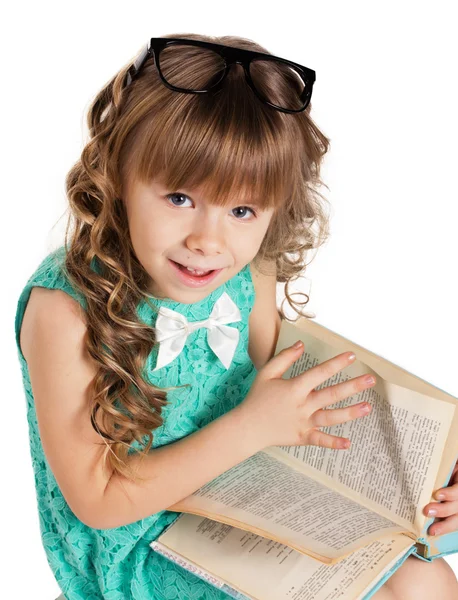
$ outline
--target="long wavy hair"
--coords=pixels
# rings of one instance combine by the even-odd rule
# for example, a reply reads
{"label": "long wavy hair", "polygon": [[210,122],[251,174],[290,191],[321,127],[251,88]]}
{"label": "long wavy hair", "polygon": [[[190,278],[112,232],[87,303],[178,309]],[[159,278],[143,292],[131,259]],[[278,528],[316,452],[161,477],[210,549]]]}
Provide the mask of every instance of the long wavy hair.
{"label": "long wavy hair", "polygon": [[[323,197],[317,190],[320,183],[320,166],[330,142],[310,118],[311,102],[306,110],[295,114],[282,113],[262,103],[249,87],[238,65],[232,68],[221,89],[215,94],[184,94],[170,90],[161,82],[152,58],[147,60],[138,76],[127,87],[126,74],[136,55],[98,93],[89,106],[87,117],[89,140],[66,177],[69,214],[65,236],[64,274],[86,299],[87,350],[99,368],[88,393],[92,426],[100,434],[105,467],[111,475],[117,474],[133,481],[144,481],[126,461],[136,441],[144,458],[152,446],[154,430],[163,424],[161,411],[167,400],[166,388],[158,388],[144,378],[145,362],[156,342],[155,329],[138,320],[137,307],[142,300],[148,302],[149,276],[136,256],[131,241],[122,193],[126,174],[143,182],[159,179],[170,189],[201,187],[211,204],[224,205],[235,194],[257,198],[263,208],[274,207],[274,213],[254,263],[260,272],[272,274],[269,264],[275,267],[277,281],[285,283],[285,299],[299,316],[311,317],[295,307],[308,303],[293,301],[288,286],[306,270],[306,253],[326,242],[329,232]],[[161,57],[173,71],[182,73],[183,79],[191,83],[204,74],[199,58],[189,47],[183,60],[184,48],[179,63],[173,55]],[[232,36],[217,37],[192,34],[170,34],[165,36],[208,41],[268,53],[265,48],[248,39]],[[289,104],[294,90],[281,84],[277,71],[270,69],[263,75],[265,90],[272,89]],[[282,303],[279,314],[286,319]]]}

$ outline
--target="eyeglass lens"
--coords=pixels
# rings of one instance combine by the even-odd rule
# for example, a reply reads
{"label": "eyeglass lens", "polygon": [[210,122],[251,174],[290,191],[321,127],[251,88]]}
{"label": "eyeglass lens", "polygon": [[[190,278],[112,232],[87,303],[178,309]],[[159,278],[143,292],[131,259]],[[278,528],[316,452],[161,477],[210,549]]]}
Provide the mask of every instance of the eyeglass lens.
{"label": "eyeglass lens", "polygon": [[[220,55],[212,50],[187,44],[175,44],[162,49],[159,56],[159,68],[164,78],[170,85],[192,91],[200,91],[207,90],[217,84],[222,79],[225,69],[225,61]],[[299,110],[304,106],[304,102],[309,100],[310,92],[305,95],[305,100],[300,98],[305,86],[303,78],[293,66],[274,60],[255,59],[250,62],[249,71],[253,83],[261,97],[275,105],[290,110]],[[184,70],[180,67],[184,61],[188,62],[190,58],[195,66],[194,70]]]}

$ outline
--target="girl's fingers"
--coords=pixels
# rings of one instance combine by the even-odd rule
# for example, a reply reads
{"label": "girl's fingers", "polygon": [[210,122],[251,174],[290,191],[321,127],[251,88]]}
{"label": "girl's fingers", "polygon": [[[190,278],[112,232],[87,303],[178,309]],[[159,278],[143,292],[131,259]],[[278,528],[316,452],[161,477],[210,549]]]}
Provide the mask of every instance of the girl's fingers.
{"label": "girl's fingers", "polygon": [[351,352],[346,352],[340,354],[313,367],[290,379],[295,385],[304,390],[304,396],[329,379],[338,372],[342,370],[354,362],[354,359],[350,358]]}
{"label": "girl's fingers", "polygon": [[[454,515],[458,513],[458,501],[443,501],[445,502],[430,503],[426,505],[423,511],[426,516],[443,518],[448,517]],[[436,511],[436,514],[427,514],[431,508]]]}
{"label": "girl's fingers", "polygon": [[320,390],[315,390],[309,393],[307,400],[307,406],[313,410],[317,411],[329,405],[331,405],[356,394],[365,389],[374,386],[376,382],[372,383],[365,382],[364,380],[367,375],[363,375],[344,382],[327,387]]}
{"label": "girl's fingers", "polygon": [[456,514],[442,520],[437,523],[433,523],[427,530],[428,535],[441,535],[454,532],[458,530],[458,515]]}
{"label": "girl's fingers", "polygon": [[331,426],[337,424],[339,424],[356,419],[369,414],[371,410],[370,404],[364,403],[358,403],[358,404],[338,409],[317,410],[309,419],[309,422],[315,427],[320,427]]}
{"label": "girl's fingers", "polygon": [[[454,484],[440,489],[435,492],[434,495],[438,500],[444,500],[451,501],[458,500],[458,484]],[[442,498],[438,498],[439,493],[443,494],[445,496]]]}
{"label": "girl's fingers", "polygon": [[334,436],[321,431],[317,429],[311,429],[307,431],[305,444],[310,445],[314,445],[323,447],[327,448],[338,449],[345,449],[350,447],[350,441],[345,438]]}

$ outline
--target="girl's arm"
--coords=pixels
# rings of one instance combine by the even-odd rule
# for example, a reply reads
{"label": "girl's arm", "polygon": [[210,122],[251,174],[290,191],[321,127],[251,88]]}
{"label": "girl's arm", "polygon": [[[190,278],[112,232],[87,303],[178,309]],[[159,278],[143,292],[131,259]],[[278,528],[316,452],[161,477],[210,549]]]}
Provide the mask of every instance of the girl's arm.
{"label": "girl's arm", "polygon": [[267,275],[259,272],[251,262],[250,266],[253,284],[255,291],[255,301],[249,319],[249,343],[248,352],[253,363],[258,370],[273,357],[275,350],[281,325],[281,319],[276,306],[276,278],[274,265],[269,266],[273,274]]}
{"label": "girl's arm", "polygon": [[87,525],[91,519],[94,505],[98,504],[109,479],[102,469],[101,459],[105,446],[95,445],[102,440],[93,429],[87,404],[87,387],[96,373],[96,369],[84,346],[83,339],[86,333],[86,327],[81,314],[83,310],[76,301],[63,291],[34,286],[31,292],[22,323],[20,334],[20,346],[27,363],[35,404],[39,432],[45,455],[61,491],[74,514]]}
{"label": "girl's arm", "polygon": [[174,443],[150,451],[145,458],[135,454],[129,457],[131,466],[138,467],[139,475],[148,479],[147,483],[132,483],[124,478],[104,472],[101,461],[105,446],[95,445],[102,441],[92,427],[87,406],[87,388],[96,371],[96,367],[85,351],[84,340],[86,329],[78,303],[62,291],[33,288],[21,329],[21,349],[27,361],[34,396],[40,435],[46,457],[62,493],[74,514],[85,524],[95,529],[107,529],[129,524],[171,507],[219,475],[262,449],[263,445],[253,434],[237,409],[230,411],[200,430]]}
{"label": "girl's arm", "polygon": [[197,431],[171,444],[154,449],[143,459],[139,456],[131,456],[130,466],[138,469],[138,474],[150,480],[145,484],[137,484],[116,476],[111,479],[98,508],[93,515],[94,528],[110,528],[128,524],[147,517],[156,512],[163,510],[174,510],[174,505],[223,473],[264,448],[263,444],[258,441],[241,411],[236,407]]}

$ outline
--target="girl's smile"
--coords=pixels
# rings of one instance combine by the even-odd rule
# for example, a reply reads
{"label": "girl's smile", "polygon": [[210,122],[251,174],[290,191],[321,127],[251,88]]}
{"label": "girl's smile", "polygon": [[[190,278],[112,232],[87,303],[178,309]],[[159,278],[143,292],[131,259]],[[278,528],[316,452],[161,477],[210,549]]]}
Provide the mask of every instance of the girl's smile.
{"label": "girl's smile", "polygon": [[202,275],[193,274],[184,267],[178,263],[170,259],[169,260],[172,268],[176,274],[179,279],[186,285],[190,287],[201,287],[206,285],[213,281],[223,269],[211,270]]}

